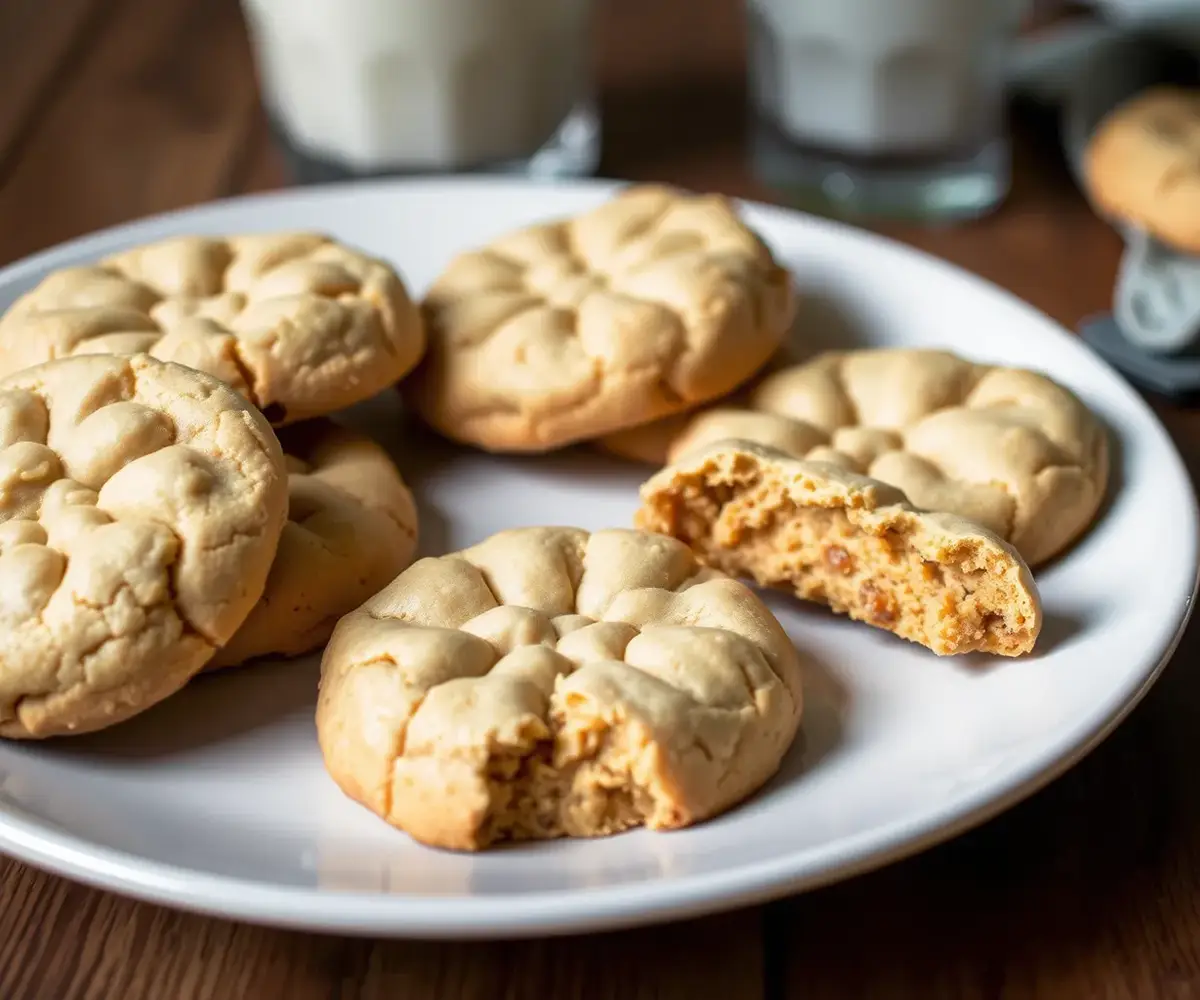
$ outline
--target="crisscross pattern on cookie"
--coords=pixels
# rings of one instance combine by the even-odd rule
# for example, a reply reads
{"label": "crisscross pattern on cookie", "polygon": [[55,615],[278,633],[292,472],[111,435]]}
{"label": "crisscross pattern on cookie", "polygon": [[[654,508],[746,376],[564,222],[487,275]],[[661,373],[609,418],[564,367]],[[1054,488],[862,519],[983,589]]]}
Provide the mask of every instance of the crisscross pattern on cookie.
{"label": "crisscross pattern on cookie", "polygon": [[58,270],[16,302],[0,322],[0,372],[6,373],[51,359],[85,353],[147,353],[213,374],[245,395],[277,425],[339,409],[376,393],[406,374],[418,362],[425,345],[419,314],[392,268],[316,233],[249,235],[225,239],[197,237],[178,238],[122,252],[92,265]]}
{"label": "crisscross pattern on cookie", "polygon": [[600,532],[548,528],[508,530],[456,555],[419,561],[338,627],[325,655],[318,727],[328,765],[347,792],[422,840],[454,847],[480,847],[496,839],[604,834],[642,823],[659,828],[680,826],[712,814],[746,795],[772,774],[795,731],[801,705],[796,651],[765,607],[743,585],[699,566],[685,546],[661,536],[620,529]]}

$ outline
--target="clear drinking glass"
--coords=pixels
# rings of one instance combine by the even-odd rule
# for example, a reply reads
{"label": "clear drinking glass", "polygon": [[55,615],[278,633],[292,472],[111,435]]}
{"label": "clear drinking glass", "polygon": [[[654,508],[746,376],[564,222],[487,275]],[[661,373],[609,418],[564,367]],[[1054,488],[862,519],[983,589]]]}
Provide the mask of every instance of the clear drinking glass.
{"label": "clear drinking glass", "polygon": [[242,0],[255,53],[263,101],[276,136],[300,182],[361,176],[450,171],[517,172],[549,177],[593,173],[599,158],[599,128],[591,91],[590,0]]}
{"label": "clear drinking glass", "polygon": [[747,0],[750,28],[751,149],[756,172],[767,183],[804,205],[837,214],[863,213],[933,220],[983,215],[1006,197],[1010,180],[1010,155],[1005,123],[1005,65],[1023,4],[1002,0]]}

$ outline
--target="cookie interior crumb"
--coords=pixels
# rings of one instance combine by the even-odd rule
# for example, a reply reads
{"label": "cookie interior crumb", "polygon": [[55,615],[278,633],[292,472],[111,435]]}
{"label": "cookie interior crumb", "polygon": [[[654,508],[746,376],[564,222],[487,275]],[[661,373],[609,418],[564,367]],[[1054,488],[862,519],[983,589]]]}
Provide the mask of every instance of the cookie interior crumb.
{"label": "cookie interior crumb", "polygon": [[800,598],[826,604],[836,611],[926,646],[941,656],[978,651],[1013,657],[1031,651],[1042,620],[1025,564],[989,533],[938,532],[939,524],[970,525],[965,521],[920,513],[895,500],[903,495],[889,489],[878,504],[875,491],[831,490],[821,477],[839,472],[821,463],[763,460],[759,454],[731,450],[708,455],[708,460],[661,474],[644,493],[636,523],[642,528],[671,535],[689,545],[705,563],[735,575],[751,577],[760,585],[791,590]]}
{"label": "cookie interior crumb", "polygon": [[552,721],[553,734],[522,752],[492,755],[487,766],[489,805],[479,836],[482,843],[612,835],[643,825],[651,829],[668,829],[685,825],[689,817],[668,805],[665,790],[654,788],[634,777],[635,765],[647,745],[631,740],[628,728],[612,729],[600,719],[567,721],[561,714]]}

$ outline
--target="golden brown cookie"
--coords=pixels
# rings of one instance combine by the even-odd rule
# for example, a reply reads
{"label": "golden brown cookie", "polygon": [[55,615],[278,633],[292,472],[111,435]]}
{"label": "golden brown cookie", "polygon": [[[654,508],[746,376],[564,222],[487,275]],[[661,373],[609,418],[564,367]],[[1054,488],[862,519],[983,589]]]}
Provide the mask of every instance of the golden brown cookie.
{"label": "golden brown cookie", "polygon": [[803,461],[749,442],[729,441],[713,444],[660,471],[641,488],[642,504],[634,522],[641,528],[670,535],[689,545],[704,564],[775,587],[780,587],[946,655],[980,651],[1013,657],[1031,651],[1043,623],[1039,596],[1027,566],[1012,547],[982,526],[950,514],[918,512],[897,489],[823,462]]}
{"label": "golden brown cookie", "polygon": [[709,443],[732,438],[751,440],[798,457],[832,463],[899,488],[921,509],[953,513],[979,522],[1014,545],[1031,566],[1058,554],[1087,529],[1104,499],[1109,475],[1108,440],[1103,426],[1074,395],[1045,376],[1031,371],[976,364],[943,350],[877,349],[823,354],[811,361],[765,376],[746,397],[753,413],[720,406],[700,412],[670,439],[658,464],[675,460]]}
{"label": "golden brown cookie", "polygon": [[686,409],[729,392],[756,372],[780,344],[795,312],[790,277],[727,200],[716,196],[692,197],[659,187],[634,187],[579,217],[523,229],[454,259],[429,290],[422,305],[429,336],[429,354],[404,391],[422,417],[447,437],[492,451],[537,452],[591,439]]}
{"label": "golden brown cookie", "polygon": [[1200,91],[1170,86],[1152,87],[1120,105],[1104,119],[1092,136],[1084,153],[1083,172],[1090,198],[1103,213],[1146,230],[1166,244],[1186,253],[1200,254]]}
{"label": "golden brown cookie", "polygon": [[410,492],[388,455],[374,441],[322,419],[285,428],[280,435],[289,474],[289,514],[262,598],[233,638],[207,665],[211,670],[231,666],[267,655],[295,656],[316,649],[327,640],[338,620],[387,584],[410,563],[417,543],[417,512]]}
{"label": "golden brown cookie", "polygon": [[376,596],[340,622],[323,658],[316,728],[327,768],[344,792],[426,845],[473,851],[500,840],[609,835],[638,825],[669,830],[695,823],[729,808],[759,788],[775,772],[795,733],[802,708],[799,657],[784,631],[757,597],[743,585],[699,565],[686,547],[673,540],[636,531],[535,528],[505,531],[457,554],[419,560]]}
{"label": "golden brown cookie", "polygon": [[342,409],[388,388],[417,365],[426,343],[419,313],[392,267],[316,233],[282,233],[227,238],[181,237],[115,254],[94,265],[57,270],[16,302],[0,320],[0,375],[48,360],[85,353],[145,353],[213,374],[249,398],[277,426]]}
{"label": "golden brown cookie", "polygon": [[267,422],[240,396],[210,376],[143,356],[97,355],[60,360],[23,371],[0,382],[0,702],[0,737],[29,738],[98,730],[132,716],[182,687],[236,631],[261,595],[286,516],[287,490],[282,451]]}

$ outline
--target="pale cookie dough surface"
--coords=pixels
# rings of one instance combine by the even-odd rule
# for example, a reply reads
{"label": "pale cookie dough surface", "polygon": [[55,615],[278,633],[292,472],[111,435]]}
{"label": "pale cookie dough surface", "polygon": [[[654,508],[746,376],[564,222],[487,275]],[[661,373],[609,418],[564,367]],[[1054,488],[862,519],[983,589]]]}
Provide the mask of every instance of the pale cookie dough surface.
{"label": "pale cookie dough surface", "polygon": [[1014,657],[1032,650],[1042,625],[1041,601],[1028,568],[1014,549],[987,529],[951,514],[918,512],[897,489],[826,463],[794,459],[781,452],[744,441],[715,443],[660,471],[643,486],[636,524],[646,530],[667,534],[687,544],[705,564],[767,586],[780,587],[946,655],[980,651]]}
{"label": "pale cookie dough surface", "polygon": [[29,369],[0,381],[0,737],[23,738],[92,731],[130,717],[182,687],[234,633],[262,593],[287,512],[287,488],[282,451],[266,420],[240,396],[210,376],[140,355],[74,357]]}
{"label": "pale cookie dough surface", "polygon": [[389,456],[374,441],[322,419],[284,429],[280,434],[289,476],[289,512],[262,598],[232,640],[207,665],[214,670],[269,655],[294,656],[316,649],[327,640],[338,620],[394,579],[411,562],[417,543],[417,512],[411,494]]}
{"label": "pale cookie dough surface", "polygon": [[386,589],[340,622],[324,655],[316,722],[326,766],[344,792],[423,843],[471,851],[501,840],[608,835],[639,825],[661,830],[686,826],[724,811],[759,788],[776,770],[796,731],[802,706],[799,655],[771,613],[746,586],[700,566],[687,548],[674,540],[631,530],[584,531],[565,527],[507,530],[457,554],[419,560]]}
{"label": "pale cookie dough surface", "polygon": [[413,369],[424,352],[425,338],[420,313],[391,266],[316,233],[280,233],[226,238],[182,237],[121,252],[92,265],[58,270],[17,301],[0,320],[0,373],[6,374],[47,360],[86,353],[148,354],[213,374],[245,395],[277,426],[341,409],[383,391]]}
{"label": "pale cookie dough surface", "polygon": [[421,415],[445,436],[492,451],[540,452],[647,422],[728,393],[756,372],[782,342],[795,310],[790,276],[727,200],[716,196],[689,196],[661,187],[633,187],[594,210],[574,218],[526,228],[454,259],[431,287],[422,305],[430,340],[428,357],[404,391]]}
{"label": "pale cookie dough surface", "polygon": [[1200,255],[1200,91],[1165,86],[1152,88],[1119,106],[1097,128],[1084,152],[1083,171],[1090,198],[1102,213],[1144,229],[1174,249]]}
{"label": "pale cookie dough surface", "polygon": [[598,450],[622,459],[646,464],[663,465],[672,444],[690,425],[697,415],[695,411],[686,411],[603,436],[595,441],[595,446]]}
{"label": "pale cookie dough surface", "polygon": [[754,441],[801,458],[828,462],[897,487],[919,508],[956,514],[977,521],[1014,545],[1030,565],[1038,565],[1060,552],[1088,528],[1104,499],[1109,475],[1108,439],[1103,426],[1073,394],[1046,377],[1032,371],[975,364],[948,352],[910,349],[877,349],[822,354],[810,362],[767,375],[748,396],[749,411],[719,407],[697,413],[670,441],[661,460],[671,462],[706,445],[729,438]]}

